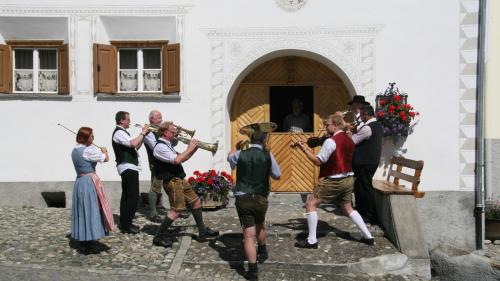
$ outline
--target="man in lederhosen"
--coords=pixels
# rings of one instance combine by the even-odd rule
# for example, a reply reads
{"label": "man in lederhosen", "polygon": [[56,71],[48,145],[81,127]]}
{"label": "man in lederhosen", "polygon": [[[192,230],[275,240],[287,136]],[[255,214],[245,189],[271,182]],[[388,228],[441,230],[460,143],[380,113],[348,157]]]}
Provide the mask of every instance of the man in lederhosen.
{"label": "man in lederhosen", "polygon": [[[248,276],[249,280],[257,280],[257,261],[262,262],[268,258],[266,246],[266,235],[264,226],[265,216],[268,208],[269,180],[270,175],[274,179],[279,179],[281,173],[278,165],[274,157],[271,152],[265,149],[265,145],[267,134],[259,130],[255,130],[251,136],[251,143],[248,149],[241,151],[239,148],[241,142],[237,145],[236,149],[229,153],[228,160],[232,169],[237,168],[237,178],[235,195],[236,199],[235,205],[243,229],[244,243],[244,249],[248,263]],[[256,252],[255,245],[255,239],[257,238],[258,247]]]}
{"label": "man in lederhosen", "polygon": [[120,111],[115,115],[116,127],[112,135],[112,146],[116,157],[117,169],[122,181],[122,193],[120,203],[120,230],[124,233],[136,234],[140,232],[140,228],[132,224],[137,208],[139,193],[139,172],[141,168],[139,162],[139,157],[137,151],[141,146],[150,126],[146,125],[142,128],[141,134],[132,139],[127,131],[130,125],[130,116],[128,112]]}
{"label": "man in lederhosen", "polygon": [[205,241],[209,238],[218,236],[220,232],[210,229],[204,225],[201,205],[201,201],[185,178],[186,175],[183,168],[182,163],[188,160],[198,150],[198,140],[192,139],[183,153],[177,153],[173,148],[172,143],[177,135],[177,127],[170,122],[165,122],[160,125],[159,130],[160,137],[153,151],[155,175],[163,181],[163,186],[166,191],[169,198],[170,208],[158,231],[153,240],[153,245],[167,247],[171,247],[175,239],[168,235],[168,230],[171,225],[180,215],[186,208],[186,204],[191,205],[191,211],[196,223],[199,232],[198,241]]}
{"label": "man in lederhosen", "polygon": [[339,205],[344,215],[349,217],[359,229],[362,235],[360,242],[370,245],[374,245],[374,239],[363,220],[360,214],[355,210],[353,210],[351,201],[354,182],[353,176],[352,163],[353,155],[355,147],[353,142],[349,136],[343,131],[344,127],[344,121],[341,115],[330,115],[325,121],[325,128],[330,137],[325,140],[319,153],[315,155],[312,149],[306,146],[303,142],[299,142],[300,146],[307,157],[314,165],[320,166],[319,183],[314,189],[312,194],[308,196],[306,203],[307,221],[309,233],[308,238],[297,242],[295,246],[301,248],[318,248],[318,243],[316,234],[318,219],[317,210],[317,206],[322,203],[329,203],[333,202]]}

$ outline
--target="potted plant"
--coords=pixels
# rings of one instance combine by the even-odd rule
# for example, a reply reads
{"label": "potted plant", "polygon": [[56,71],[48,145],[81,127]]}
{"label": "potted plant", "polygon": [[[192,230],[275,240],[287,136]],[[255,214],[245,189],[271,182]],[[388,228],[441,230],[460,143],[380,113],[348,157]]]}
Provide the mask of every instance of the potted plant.
{"label": "potted plant", "polygon": [[193,172],[193,176],[189,177],[188,181],[193,189],[201,199],[203,208],[220,208],[226,206],[228,202],[228,197],[229,191],[234,191],[234,183],[231,175],[223,171],[210,170],[202,173],[198,171]]}
{"label": "potted plant", "polygon": [[496,200],[493,200],[485,203],[485,238],[493,241],[496,240],[500,240],[500,199]]}
{"label": "potted plant", "polygon": [[384,136],[401,137],[407,136],[412,133],[413,129],[417,122],[413,122],[418,115],[419,117],[419,112],[415,111],[412,105],[406,102],[408,95],[404,93],[400,93],[398,88],[394,87],[395,83],[389,83],[389,86],[383,94],[381,93],[377,95],[376,104],[376,115],[378,120],[382,125]]}

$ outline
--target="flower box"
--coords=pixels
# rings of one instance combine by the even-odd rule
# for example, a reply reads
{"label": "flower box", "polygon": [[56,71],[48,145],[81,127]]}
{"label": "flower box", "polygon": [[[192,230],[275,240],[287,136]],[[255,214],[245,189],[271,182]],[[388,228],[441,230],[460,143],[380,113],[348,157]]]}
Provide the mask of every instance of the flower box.
{"label": "flower box", "polygon": [[223,171],[222,172],[213,170],[209,170],[209,171],[202,173],[195,171],[188,181],[195,192],[200,197],[203,209],[214,209],[226,207],[228,200],[228,192],[234,189],[233,179],[232,179],[231,175]]}

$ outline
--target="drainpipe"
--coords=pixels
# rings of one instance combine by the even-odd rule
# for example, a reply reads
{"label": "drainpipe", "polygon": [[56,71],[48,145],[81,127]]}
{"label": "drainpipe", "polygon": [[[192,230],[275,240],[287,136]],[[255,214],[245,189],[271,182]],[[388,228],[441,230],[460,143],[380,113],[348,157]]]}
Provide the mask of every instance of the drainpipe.
{"label": "drainpipe", "polygon": [[484,167],[484,86],[484,62],[485,40],[485,18],[486,0],[480,0],[478,18],[479,22],[478,35],[477,73],[476,84],[476,128],[475,132],[476,136],[475,167],[475,207],[474,211],[475,221],[476,243],[476,249],[483,249],[484,229],[483,223],[484,203],[483,195],[484,181],[483,177]]}

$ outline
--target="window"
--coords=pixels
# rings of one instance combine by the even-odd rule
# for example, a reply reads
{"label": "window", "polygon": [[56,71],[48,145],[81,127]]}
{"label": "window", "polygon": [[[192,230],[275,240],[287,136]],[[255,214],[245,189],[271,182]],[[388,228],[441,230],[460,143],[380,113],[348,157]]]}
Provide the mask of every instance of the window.
{"label": "window", "polygon": [[110,45],[94,44],[94,93],[162,93],[166,94],[180,91],[180,48],[179,44],[170,44],[166,41],[143,41],[139,42],[119,41],[115,41]]}
{"label": "window", "polygon": [[68,46],[61,41],[7,41],[8,45],[0,45],[0,69],[3,75],[0,75],[0,93],[22,93],[65,94],[69,93],[68,52]]}
{"label": "window", "polygon": [[119,64],[118,72],[119,86],[119,92],[156,92],[160,93],[162,89],[161,82],[161,49],[132,49],[124,48],[118,50]]}
{"label": "window", "polygon": [[14,92],[25,93],[39,92],[42,93],[57,93],[57,70],[57,49],[24,49],[20,48],[13,50],[14,54],[14,69],[13,78]]}

